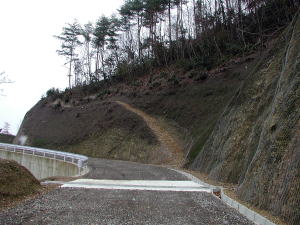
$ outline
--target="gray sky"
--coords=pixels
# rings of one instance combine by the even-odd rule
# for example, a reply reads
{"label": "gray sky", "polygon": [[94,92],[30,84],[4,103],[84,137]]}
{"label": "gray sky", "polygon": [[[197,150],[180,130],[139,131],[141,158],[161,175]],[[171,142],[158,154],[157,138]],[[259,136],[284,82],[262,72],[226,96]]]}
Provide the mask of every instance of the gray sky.
{"label": "gray sky", "polygon": [[8,0],[2,0],[0,3],[0,27],[1,31],[0,40],[0,72],[4,71],[14,83],[3,85],[5,97],[0,97],[0,127],[1,129],[6,121],[11,124],[11,133],[15,134],[20,125],[25,114],[41,97],[46,91],[52,87],[64,89],[68,84],[67,75],[67,70],[63,65],[65,60],[56,54],[56,50],[60,47],[59,41],[52,37],[55,35],[60,35],[63,25],[76,19],[82,24],[87,23],[89,21],[94,22],[103,14],[107,16],[117,12],[116,11],[124,0],[110,0],[106,1],[100,0]]}

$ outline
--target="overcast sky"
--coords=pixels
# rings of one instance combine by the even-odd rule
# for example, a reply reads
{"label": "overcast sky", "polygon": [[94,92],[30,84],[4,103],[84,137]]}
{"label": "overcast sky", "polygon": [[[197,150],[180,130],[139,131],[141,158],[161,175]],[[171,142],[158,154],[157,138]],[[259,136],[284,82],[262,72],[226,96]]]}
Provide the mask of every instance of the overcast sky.
{"label": "overcast sky", "polygon": [[4,89],[5,96],[0,97],[0,128],[2,128],[5,122],[11,123],[11,133],[16,134],[25,114],[41,97],[46,91],[52,87],[63,89],[68,86],[67,70],[63,65],[65,60],[57,55],[56,51],[60,46],[59,41],[52,37],[55,35],[59,35],[64,25],[77,19],[82,24],[89,22],[87,21],[95,22],[102,15],[110,16],[112,13],[116,13],[123,0],[60,0],[2,0],[0,3],[0,72],[4,71],[14,83],[0,86]]}

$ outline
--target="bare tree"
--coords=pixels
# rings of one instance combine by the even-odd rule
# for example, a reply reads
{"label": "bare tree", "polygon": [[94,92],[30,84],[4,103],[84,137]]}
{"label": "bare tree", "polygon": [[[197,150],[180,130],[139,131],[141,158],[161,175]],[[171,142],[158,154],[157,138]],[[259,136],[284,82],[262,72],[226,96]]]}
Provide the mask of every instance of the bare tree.
{"label": "bare tree", "polygon": [[9,133],[10,127],[10,125],[7,121],[6,123],[5,121],[4,126],[1,130],[0,128],[1,131],[0,132],[2,134],[11,135],[10,131]]}
{"label": "bare tree", "polygon": [[[8,76],[4,73],[6,72],[1,72],[0,75],[0,84],[1,85],[3,84],[8,84],[13,82],[7,77]],[[0,95],[4,96],[3,95],[2,92],[3,94],[3,88],[1,88],[1,86],[0,87]]]}

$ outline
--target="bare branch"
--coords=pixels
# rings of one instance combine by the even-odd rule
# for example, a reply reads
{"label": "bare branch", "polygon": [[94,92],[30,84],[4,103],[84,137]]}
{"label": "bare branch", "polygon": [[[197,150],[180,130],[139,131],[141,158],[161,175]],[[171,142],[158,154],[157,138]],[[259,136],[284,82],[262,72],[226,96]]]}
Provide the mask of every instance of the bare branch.
{"label": "bare branch", "polygon": [[[0,72],[0,85],[5,84],[13,83],[14,82],[10,80],[7,76],[4,71],[2,72]],[[3,92],[3,88],[0,88],[0,96],[4,96],[6,95],[2,94]]]}
{"label": "bare branch", "polygon": [[14,83],[9,79],[8,78],[4,71],[0,73],[0,84]]}

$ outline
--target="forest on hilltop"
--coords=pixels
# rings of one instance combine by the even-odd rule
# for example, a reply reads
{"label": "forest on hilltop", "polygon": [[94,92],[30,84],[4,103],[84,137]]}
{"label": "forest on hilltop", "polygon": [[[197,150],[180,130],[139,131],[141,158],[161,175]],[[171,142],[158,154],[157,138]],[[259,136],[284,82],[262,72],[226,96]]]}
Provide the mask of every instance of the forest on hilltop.
{"label": "forest on hilltop", "polygon": [[76,21],[63,27],[61,34],[55,37],[59,39],[61,44],[58,54],[65,57],[68,67],[69,87],[86,85],[104,80],[131,80],[135,77],[150,72],[155,68],[163,66],[168,66],[175,63],[186,70],[193,69],[209,70],[236,55],[240,55],[255,50],[264,48],[264,44],[267,39],[291,21],[300,4],[297,0],[126,0],[118,10],[118,13],[109,17],[101,16],[95,24],[89,23],[82,25]]}

